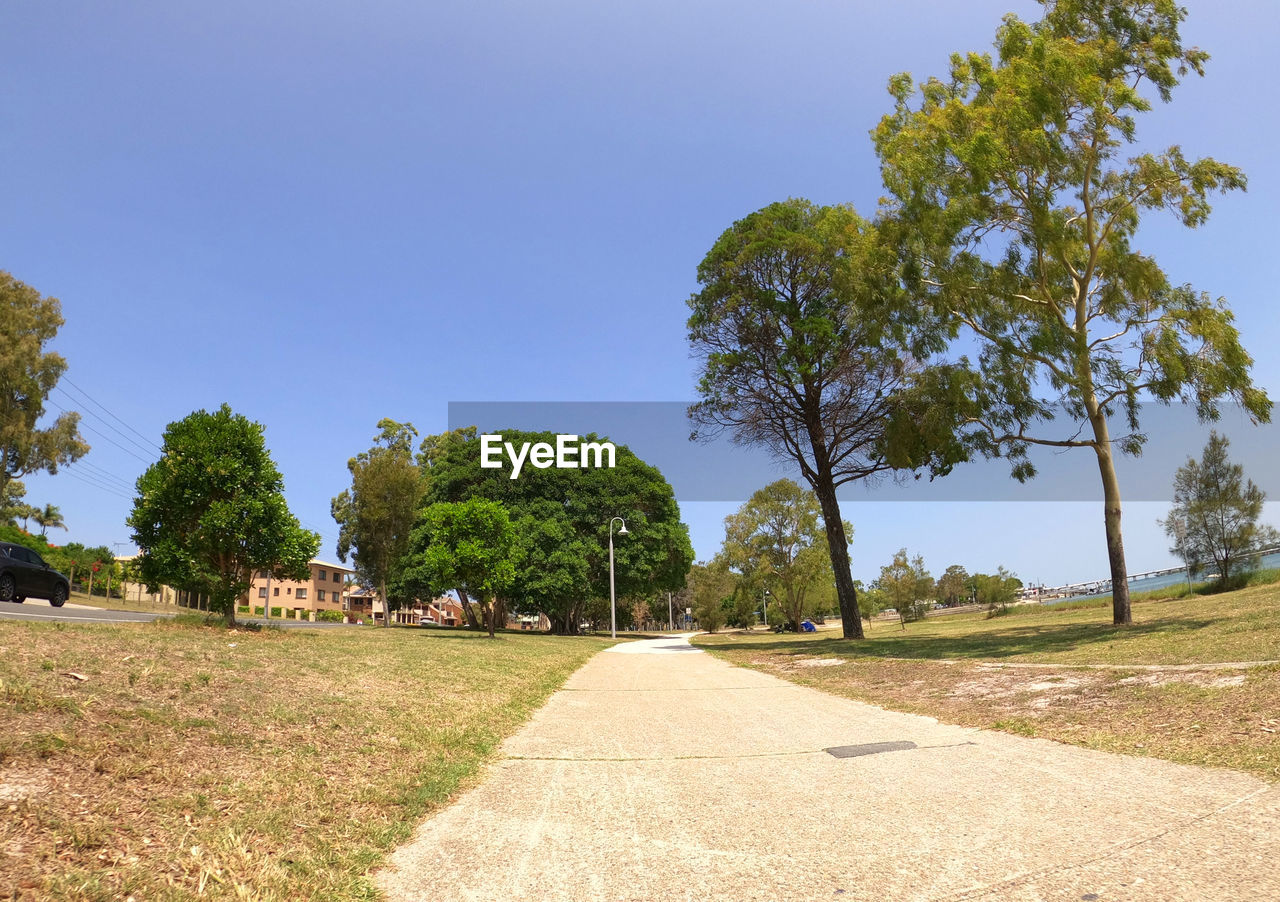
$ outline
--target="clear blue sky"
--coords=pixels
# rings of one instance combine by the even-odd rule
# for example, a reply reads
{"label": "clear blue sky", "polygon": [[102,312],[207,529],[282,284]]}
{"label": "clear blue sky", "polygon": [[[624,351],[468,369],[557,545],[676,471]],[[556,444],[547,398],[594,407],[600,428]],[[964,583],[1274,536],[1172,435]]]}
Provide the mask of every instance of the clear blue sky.
{"label": "clear blue sky", "polygon": [[[1035,17],[1038,6],[1021,0],[772,3],[700,2],[599,3],[225,2],[73,3],[54,0],[0,8],[0,174],[6,213],[0,220],[0,267],[62,301],[67,322],[55,345],[70,361],[69,378],[111,415],[68,390],[52,400],[85,413],[92,454],[65,475],[28,478],[28,501],[61,505],[74,540],[126,543],[129,486],[151,460],[166,423],[223,402],[263,423],[295,514],[326,537],[321,556],[334,557],[329,499],[347,484],[346,459],[367,446],[380,416],[413,421],[423,433],[444,429],[449,400],[686,400],[693,389],[683,323],[698,261],[729,222],[770,202],[796,195],[873,212],[881,187],[867,132],[888,107],[884,86],[892,72],[943,73],[950,51],[987,48],[1004,11]],[[1280,395],[1272,264],[1277,234],[1277,126],[1268,97],[1280,4],[1193,0],[1184,38],[1214,54],[1207,79],[1193,79],[1143,125],[1145,139],[1240,164],[1250,176],[1250,193],[1223,199],[1209,225],[1192,234],[1161,222],[1144,231],[1143,242],[1179,280],[1231,299],[1262,385]],[[867,579],[903,544],[938,569],[957,561],[979,570],[1005,564],[1028,580],[1055,582],[1106,574],[1100,508],[1092,503],[875,503],[847,506],[856,528],[854,574]],[[1166,542],[1154,523],[1162,505],[1130,504],[1125,535],[1132,571],[1167,565]],[[699,557],[715,552],[729,504],[685,504]]]}

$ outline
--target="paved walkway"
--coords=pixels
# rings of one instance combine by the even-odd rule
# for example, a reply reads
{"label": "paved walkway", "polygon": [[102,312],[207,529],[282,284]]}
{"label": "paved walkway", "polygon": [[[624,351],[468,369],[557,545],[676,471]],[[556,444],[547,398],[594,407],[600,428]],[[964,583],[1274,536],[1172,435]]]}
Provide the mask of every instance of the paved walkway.
{"label": "paved walkway", "polygon": [[[424,824],[379,878],[390,900],[618,900],[965,899],[1204,900],[1280,898],[1280,790],[1246,775],[1092,751],[1045,741],[952,726],[839,698],[726,664],[673,638],[622,644],[591,659],[505,746],[481,784]],[[838,759],[824,749],[873,743],[913,743],[916,747]]]}

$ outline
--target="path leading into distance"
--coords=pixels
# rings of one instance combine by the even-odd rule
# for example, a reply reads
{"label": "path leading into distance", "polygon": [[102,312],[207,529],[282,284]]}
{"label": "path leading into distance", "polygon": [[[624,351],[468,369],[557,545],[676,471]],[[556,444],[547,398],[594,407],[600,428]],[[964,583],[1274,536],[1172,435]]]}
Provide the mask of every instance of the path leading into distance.
{"label": "path leading into distance", "polygon": [[676,638],[624,643],[594,657],[503,748],[478,785],[424,824],[378,877],[390,900],[670,900],[973,899],[1200,900],[1280,898],[1280,788],[1242,774],[1104,753],[1041,740],[954,726],[846,700],[724,663]]}

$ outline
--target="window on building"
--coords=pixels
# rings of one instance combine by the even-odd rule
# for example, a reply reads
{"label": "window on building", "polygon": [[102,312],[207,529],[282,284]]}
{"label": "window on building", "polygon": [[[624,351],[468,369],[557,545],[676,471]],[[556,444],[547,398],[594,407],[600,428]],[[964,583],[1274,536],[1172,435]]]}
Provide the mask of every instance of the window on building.
{"label": "window on building", "polygon": [[274,596],[279,596],[280,592],[280,588],[278,586],[274,588],[273,593]]}
{"label": "window on building", "polygon": [[318,574],[318,580],[323,581],[327,579],[327,571],[324,569],[319,569]]}
{"label": "window on building", "polygon": [[341,577],[340,573],[335,571],[332,575],[332,578],[335,583],[341,582]]}
{"label": "window on building", "polygon": [[325,590],[321,589],[317,591],[317,602],[324,602],[326,599],[326,595]]}
{"label": "window on building", "polygon": [[295,598],[299,600],[306,599],[307,595],[307,589],[303,587],[300,587],[295,594]]}
{"label": "window on building", "polygon": [[258,592],[258,598],[267,598],[267,591],[266,587],[259,587]]}

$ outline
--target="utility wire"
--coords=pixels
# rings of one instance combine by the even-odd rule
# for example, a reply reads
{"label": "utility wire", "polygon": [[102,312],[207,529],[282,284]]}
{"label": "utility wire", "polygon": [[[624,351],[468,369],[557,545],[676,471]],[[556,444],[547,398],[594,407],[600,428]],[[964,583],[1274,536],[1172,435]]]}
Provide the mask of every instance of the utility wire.
{"label": "utility wire", "polygon": [[106,493],[127,501],[133,500],[130,496],[115,488],[103,483],[96,482],[84,475],[67,471],[64,475],[77,480],[84,484],[94,487]]}
{"label": "utility wire", "polygon": [[[87,423],[82,421],[80,425],[92,432],[141,462],[148,465],[152,462],[126,447]],[[60,410],[67,413],[71,412],[56,403],[50,399],[49,403]]]}
{"label": "utility wire", "polygon": [[[86,408],[76,412],[81,415],[83,422],[85,416],[92,418],[117,436],[148,457],[156,453],[152,446],[138,441],[106,419],[92,410]],[[73,406],[84,407],[82,400],[72,395],[60,386],[54,386]],[[67,410],[50,399],[50,403],[62,410]]]}
{"label": "utility wire", "polygon": [[92,397],[75,383],[64,375],[60,380],[68,384],[92,403],[105,412],[139,438],[152,450],[158,453],[162,453],[162,449],[143,434]]}
{"label": "utility wire", "polygon": [[72,465],[84,468],[88,471],[86,475],[91,475],[109,482],[119,484],[121,487],[132,491],[135,487],[134,483],[92,463],[86,460],[82,459]]}

